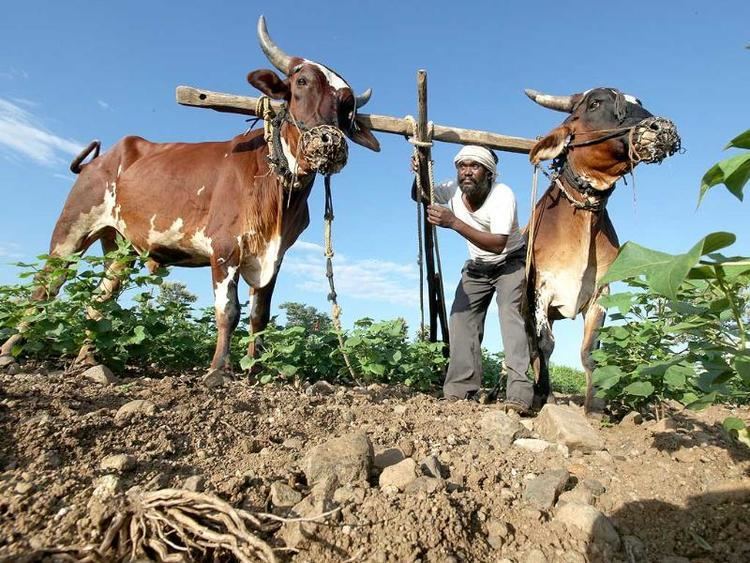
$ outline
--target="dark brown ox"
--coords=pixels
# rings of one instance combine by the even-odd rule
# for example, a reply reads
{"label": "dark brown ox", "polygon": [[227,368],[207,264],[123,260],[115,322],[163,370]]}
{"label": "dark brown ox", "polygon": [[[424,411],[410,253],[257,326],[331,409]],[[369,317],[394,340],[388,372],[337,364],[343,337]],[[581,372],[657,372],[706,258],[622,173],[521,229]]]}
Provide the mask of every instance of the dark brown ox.
{"label": "dark brown ox", "polygon": [[[114,249],[118,233],[160,265],[211,266],[218,336],[211,368],[228,368],[230,338],[239,321],[238,279],[241,275],[251,288],[251,326],[254,333],[263,329],[268,322],[272,294],[283,256],[310,222],[307,202],[317,173],[334,174],[346,163],[346,144],[342,132],[357,143],[377,152],[380,146],[371,132],[356,125],[356,109],[368,101],[369,93],[357,98],[348,83],[332,70],[316,62],[286,55],[270,40],[262,15],[257,30],[262,51],[284,77],[266,69],[249,72],[248,82],[270,98],[287,102],[285,116],[279,112],[273,158],[269,159],[269,145],[260,129],[223,142],[185,143],[153,143],[138,137],[125,137],[104,154],[81,166],[88,152],[98,148],[96,141],[70,165],[74,172],[81,172],[66,202],[52,235],[49,254],[58,258],[84,251],[98,239],[106,252]],[[106,300],[117,293],[119,286],[117,265],[111,265],[99,296]],[[14,336],[2,346],[1,354],[7,357],[21,336]],[[36,299],[45,299],[44,290],[37,290]],[[90,353],[84,349],[78,359],[83,360]],[[309,145],[316,147],[314,158],[310,156]],[[248,352],[254,353],[254,342]]]}
{"label": "dark brown ox", "polygon": [[598,88],[570,96],[550,96],[527,89],[527,95],[542,106],[571,114],[566,120],[537,143],[530,152],[530,160],[535,164],[554,158],[552,183],[535,206],[535,227],[533,231],[533,251],[528,284],[533,367],[536,373],[536,393],[545,403],[550,393],[549,362],[554,346],[552,325],[555,320],[584,315],[584,334],[580,352],[586,375],[585,411],[590,411],[593,396],[592,373],[594,367],[591,352],[598,343],[598,332],[604,321],[605,311],[597,302],[601,295],[608,292],[608,286],[599,286],[598,282],[616,257],[619,247],[618,239],[606,209],[606,203],[617,181],[641,162],[659,162],[679,150],[679,138],[672,121],[652,116],[636,99],[611,88]]}

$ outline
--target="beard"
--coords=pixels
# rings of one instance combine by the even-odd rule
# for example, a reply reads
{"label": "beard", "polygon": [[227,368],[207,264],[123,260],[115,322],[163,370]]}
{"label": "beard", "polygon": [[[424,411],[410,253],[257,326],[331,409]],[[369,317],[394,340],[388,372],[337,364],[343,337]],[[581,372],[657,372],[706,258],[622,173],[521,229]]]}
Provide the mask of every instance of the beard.
{"label": "beard", "polygon": [[459,186],[463,194],[464,194],[470,199],[474,199],[488,193],[492,184],[492,178],[488,176],[480,182],[473,182],[467,181],[463,183],[459,180]]}

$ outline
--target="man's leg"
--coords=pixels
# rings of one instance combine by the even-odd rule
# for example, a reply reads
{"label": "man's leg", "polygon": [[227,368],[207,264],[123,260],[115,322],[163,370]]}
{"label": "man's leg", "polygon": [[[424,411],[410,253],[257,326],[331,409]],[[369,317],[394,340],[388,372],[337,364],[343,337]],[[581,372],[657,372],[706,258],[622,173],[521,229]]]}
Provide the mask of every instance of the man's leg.
{"label": "man's leg", "polygon": [[531,406],[533,399],[533,384],[526,374],[529,364],[529,344],[521,309],[525,287],[525,271],[523,261],[514,261],[503,267],[495,283],[500,320],[500,325],[507,372],[507,399],[512,402],[521,403],[527,407]]}
{"label": "man's leg", "polygon": [[444,396],[462,399],[479,390],[481,386],[482,366],[481,344],[483,336],[485,317],[494,289],[490,279],[483,276],[476,277],[468,275],[464,267],[451,310],[449,326],[450,334],[450,359],[443,390]]}

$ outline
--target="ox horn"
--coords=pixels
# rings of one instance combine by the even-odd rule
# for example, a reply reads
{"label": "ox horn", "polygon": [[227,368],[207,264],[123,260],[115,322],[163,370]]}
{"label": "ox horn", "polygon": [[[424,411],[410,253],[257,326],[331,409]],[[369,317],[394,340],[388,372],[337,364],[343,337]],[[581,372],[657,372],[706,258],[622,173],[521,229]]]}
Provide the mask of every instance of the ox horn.
{"label": "ox horn", "polygon": [[544,94],[532,89],[525,89],[525,94],[536,103],[550,109],[564,112],[571,113],[574,107],[574,96],[560,96]]}
{"label": "ox horn", "polygon": [[356,108],[358,109],[362,107],[368,103],[372,94],[372,90],[373,89],[369,88],[361,94],[356,97]]}
{"label": "ox horn", "polygon": [[268,33],[264,16],[262,15],[258,19],[257,30],[258,36],[261,48],[268,59],[276,68],[285,74],[288,74],[290,63],[292,58],[281,50],[271,39]]}

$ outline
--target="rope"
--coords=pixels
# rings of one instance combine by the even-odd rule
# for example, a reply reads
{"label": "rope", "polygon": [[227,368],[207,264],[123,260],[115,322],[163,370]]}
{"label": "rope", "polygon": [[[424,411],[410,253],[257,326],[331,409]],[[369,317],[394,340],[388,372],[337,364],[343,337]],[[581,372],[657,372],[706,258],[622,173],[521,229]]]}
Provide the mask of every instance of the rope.
{"label": "rope", "polygon": [[[418,249],[417,263],[419,268],[420,322],[420,336],[421,340],[426,340],[424,302],[424,244],[422,236],[422,199],[425,195],[419,171],[414,171],[417,195],[416,200]],[[434,145],[431,141],[434,129],[433,121],[428,121],[427,132],[428,141],[422,141],[415,138],[416,122],[413,116],[407,115],[404,119],[409,123],[413,135],[406,139],[413,145],[412,162],[418,162],[419,148],[430,148]],[[430,205],[434,205],[434,187],[433,164],[432,159],[427,159],[427,167],[429,186],[429,197]],[[433,230],[433,237],[438,275],[442,278],[442,271],[438,243],[434,226],[430,225]]]}
{"label": "rope", "polygon": [[344,348],[343,332],[341,324],[341,308],[337,302],[337,296],[334,283],[332,260],[334,253],[332,242],[332,223],[334,218],[331,189],[330,184],[330,175],[325,175],[325,189],[324,232],[326,267],[326,275],[328,279],[330,291],[327,298],[332,303],[332,318],[333,324],[339,343],[339,349],[343,357],[348,370],[354,382],[359,386],[361,385],[352,366],[350,359]]}
{"label": "rope", "polygon": [[534,168],[532,180],[531,205],[531,213],[528,239],[527,244],[527,248],[525,270],[525,277],[528,280],[533,257],[533,248],[536,224],[536,208],[537,190],[539,166],[535,164]]}

